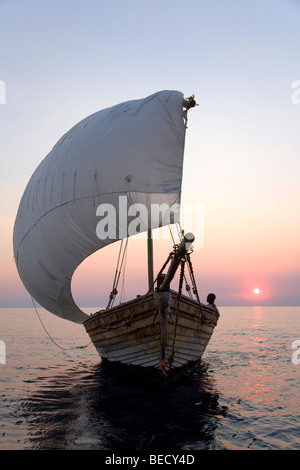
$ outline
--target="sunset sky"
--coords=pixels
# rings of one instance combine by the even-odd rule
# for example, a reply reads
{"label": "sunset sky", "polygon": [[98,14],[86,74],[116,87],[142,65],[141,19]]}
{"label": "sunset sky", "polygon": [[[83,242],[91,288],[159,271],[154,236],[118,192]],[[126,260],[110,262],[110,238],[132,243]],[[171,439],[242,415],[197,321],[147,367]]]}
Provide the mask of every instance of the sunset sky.
{"label": "sunset sky", "polygon": [[[193,252],[192,259],[200,296],[204,301],[208,292],[216,292],[218,305],[300,305],[300,27],[300,1],[294,0],[188,0],[184,2],[176,0],[50,0],[0,0],[0,73],[1,199],[0,216],[1,230],[0,307],[32,306],[31,299],[18,276],[13,257],[12,240],[13,226],[20,199],[34,170],[62,135],[83,118],[99,110],[127,100],[142,98],[162,89],[181,90],[186,97],[194,93],[199,106],[189,112],[184,161],[182,204],[204,207],[203,247]],[[73,279],[73,296],[80,306],[105,306],[112,285],[118,252],[115,246],[110,246],[81,264]],[[145,242],[132,240],[129,245],[124,284],[127,299],[147,290]],[[158,271],[173,245],[165,241],[155,245],[155,266]]]}

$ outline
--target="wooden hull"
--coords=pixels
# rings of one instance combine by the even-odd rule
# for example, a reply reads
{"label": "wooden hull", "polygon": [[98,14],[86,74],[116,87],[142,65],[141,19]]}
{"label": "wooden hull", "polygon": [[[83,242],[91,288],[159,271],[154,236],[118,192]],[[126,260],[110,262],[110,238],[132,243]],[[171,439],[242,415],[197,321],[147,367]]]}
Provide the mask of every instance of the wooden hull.
{"label": "wooden hull", "polygon": [[[85,328],[102,359],[111,363],[129,366],[137,366],[145,371],[161,371],[161,318],[158,312],[153,293],[149,293],[146,297],[140,297],[112,308],[97,312],[84,322]],[[217,311],[210,307],[199,303],[183,295],[178,303],[177,294],[172,292],[170,307],[172,318],[168,315],[167,334],[167,344],[165,352],[166,364],[166,371],[168,376],[179,375],[199,363],[216,325],[219,315]]]}

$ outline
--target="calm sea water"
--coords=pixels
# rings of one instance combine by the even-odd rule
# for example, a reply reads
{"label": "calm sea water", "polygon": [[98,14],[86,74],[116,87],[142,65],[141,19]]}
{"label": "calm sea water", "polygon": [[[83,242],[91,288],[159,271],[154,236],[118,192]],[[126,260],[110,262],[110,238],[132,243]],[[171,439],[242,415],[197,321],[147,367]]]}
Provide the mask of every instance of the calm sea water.
{"label": "calm sea water", "polygon": [[157,452],[235,449],[264,450],[300,450],[300,403],[299,396],[300,374],[300,356],[292,346],[293,342],[300,339],[300,307],[228,307],[220,309],[221,317],[200,365],[193,373],[168,386],[144,383],[137,377],[123,378],[104,368],[83,327],[57,318],[39,308],[42,322],[57,345],[50,340],[42,326],[34,309],[0,309],[0,339],[6,345],[6,363],[0,365],[0,450],[55,450],[92,449],[119,452],[133,450]]}

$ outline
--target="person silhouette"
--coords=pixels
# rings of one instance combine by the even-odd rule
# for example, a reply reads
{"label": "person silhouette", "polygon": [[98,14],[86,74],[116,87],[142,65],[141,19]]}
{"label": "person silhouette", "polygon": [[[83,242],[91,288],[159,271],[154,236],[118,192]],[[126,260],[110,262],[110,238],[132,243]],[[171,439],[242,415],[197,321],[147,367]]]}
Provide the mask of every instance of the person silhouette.
{"label": "person silhouette", "polygon": [[216,296],[214,293],[209,293],[207,296],[207,298],[208,306],[214,309],[219,313],[219,312],[214,302],[215,302]]}

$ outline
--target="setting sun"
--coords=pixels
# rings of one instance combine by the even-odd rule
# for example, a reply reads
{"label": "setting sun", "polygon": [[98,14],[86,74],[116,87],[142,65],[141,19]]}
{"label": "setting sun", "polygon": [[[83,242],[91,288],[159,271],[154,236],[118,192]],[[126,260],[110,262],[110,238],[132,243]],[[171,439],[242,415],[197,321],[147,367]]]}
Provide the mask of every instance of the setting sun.
{"label": "setting sun", "polygon": [[260,293],[260,289],[259,288],[255,288],[253,291],[253,293],[257,295],[258,294]]}

